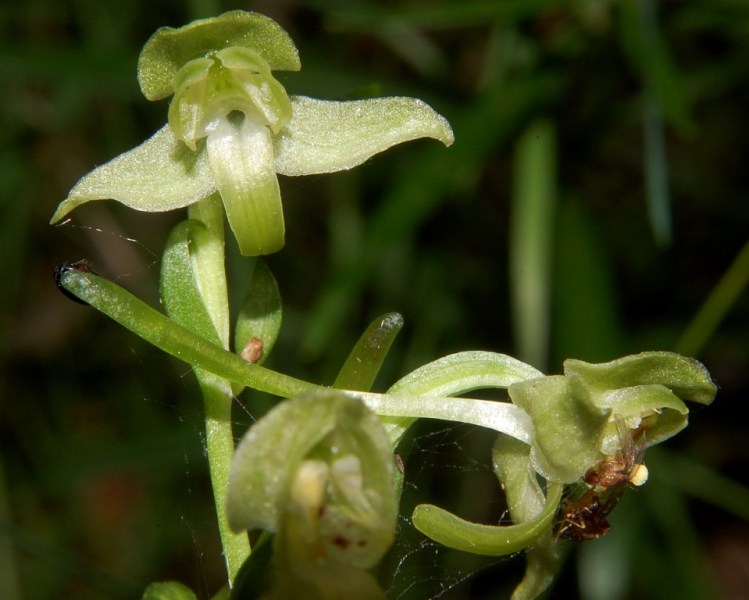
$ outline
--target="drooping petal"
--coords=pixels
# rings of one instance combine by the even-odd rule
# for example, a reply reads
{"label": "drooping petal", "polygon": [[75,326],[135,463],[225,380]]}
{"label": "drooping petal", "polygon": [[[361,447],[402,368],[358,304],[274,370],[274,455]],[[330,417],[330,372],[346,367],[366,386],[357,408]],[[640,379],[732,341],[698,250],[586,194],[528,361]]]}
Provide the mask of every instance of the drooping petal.
{"label": "drooping petal", "polygon": [[217,188],[206,155],[202,148],[195,153],[174,137],[170,128],[166,125],[144,143],[104,164],[82,178],[70,192],[68,198],[59,205],[50,222],[55,223],[79,205],[95,200],[114,199],[133,209],[150,212],[159,212],[187,206],[211,194]]}
{"label": "drooping petal", "polygon": [[273,149],[270,130],[263,124],[247,115],[238,124],[230,118],[221,119],[207,137],[206,147],[214,177],[225,207],[228,221],[243,254],[251,256],[267,254],[278,251],[283,247],[285,230],[280,192],[276,174],[273,167]]}
{"label": "drooping petal", "polygon": [[173,91],[173,80],[180,68],[191,60],[203,57],[229,46],[243,46],[253,49],[270,65],[271,69],[296,71],[301,68],[297,49],[286,31],[271,19],[261,14],[237,10],[226,13],[218,17],[195,21],[188,25],[177,29],[166,27],[158,29],[146,43],[139,58],[138,69],[138,79],[144,96],[150,100],[157,100],[169,96]]}
{"label": "drooping petal", "polygon": [[362,163],[374,155],[400,143],[424,137],[434,138],[449,146],[454,140],[453,132],[447,120],[422,101],[414,98],[396,97],[344,102],[324,101],[301,96],[291,96],[293,111],[291,120],[274,139],[275,149],[275,168],[278,173],[293,176],[332,172],[349,169]]}

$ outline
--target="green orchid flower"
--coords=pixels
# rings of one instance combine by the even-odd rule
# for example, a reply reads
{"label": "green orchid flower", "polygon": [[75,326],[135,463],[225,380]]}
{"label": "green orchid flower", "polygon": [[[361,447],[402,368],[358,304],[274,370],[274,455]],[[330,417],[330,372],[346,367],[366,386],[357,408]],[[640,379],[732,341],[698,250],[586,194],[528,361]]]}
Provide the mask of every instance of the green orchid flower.
{"label": "green orchid flower", "polygon": [[233,11],[218,17],[197,21],[179,29],[161,28],[148,40],[139,58],[138,77],[142,92],[150,101],[172,96],[167,125],[145,142],[82,177],[50,220],[56,223],[77,206],[93,200],[114,199],[136,210],[157,212],[186,207],[218,191],[242,254],[261,255],[278,251],[284,245],[284,222],[277,174],[297,176],[347,170],[396,144],[426,136],[450,145],[454,136],[447,121],[422,101],[412,98],[397,97],[345,102],[324,101],[300,96],[289,96],[271,71],[301,69],[298,52],[287,33],[271,19],[256,13]]}
{"label": "green orchid flower", "polygon": [[385,596],[368,569],[377,564],[394,540],[398,505],[393,454],[387,435],[377,416],[360,401],[339,392],[331,391],[300,396],[278,404],[249,430],[238,447],[231,467],[227,504],[229,523],[235,531],[261,529],[273,533],[273,573],[269,598],[288,599],[298,598],[313,599],[355,598],[384,600]]}

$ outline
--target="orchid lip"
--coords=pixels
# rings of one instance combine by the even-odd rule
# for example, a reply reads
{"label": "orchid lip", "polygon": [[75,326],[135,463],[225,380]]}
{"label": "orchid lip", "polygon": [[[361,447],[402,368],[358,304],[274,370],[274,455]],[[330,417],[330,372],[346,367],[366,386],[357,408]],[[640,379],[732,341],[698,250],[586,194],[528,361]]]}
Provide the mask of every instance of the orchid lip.
{"label": "orchid lip", "polygon": [[216,121],[207,137],[206,149],[213,174],[224,204],[229,224],[236,237],[242,254],[252,256],[272,253],[283,247],[285,230],[279,185],[274,168],[274,156],[270,130],[260,120],[247,115],[240,119],[235,111]]}

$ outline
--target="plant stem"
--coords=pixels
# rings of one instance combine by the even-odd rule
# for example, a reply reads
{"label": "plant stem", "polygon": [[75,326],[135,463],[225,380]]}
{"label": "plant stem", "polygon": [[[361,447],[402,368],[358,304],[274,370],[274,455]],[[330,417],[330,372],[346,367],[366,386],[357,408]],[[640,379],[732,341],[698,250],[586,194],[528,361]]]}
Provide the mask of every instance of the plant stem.
{"label": "plant stem", "polygon": [[[225,509],[230,467],[234,452],[234,445],[231,414],[233,394],[230,381],[196,367],[195,372],[203,397],[206,438],[206,451],[220,535],[230,588],[240,568],[250,554],[251,550],[247,532],[234,533],[230,530]],[[222,202],[216,194],[188,207],[188,217],[193,220],[200,221],[206,228],[193,228],[189,254],[194,277],[203,303],[224,349],[229,350],[229,311],[225,264],[224,216]]]}
{"label": "plant stem", "polygon": [[235,533],[230,530],[225,507],[227,494],[230,468],[235,448],[231,423],[232,392],[231,385],[227,380],[200,369],[194,369],[199,382],[203,397],[204,405],[206,433],[206,449],[220,535],[230,588],[240,568],[250,554],[251,550],[246,531]]}

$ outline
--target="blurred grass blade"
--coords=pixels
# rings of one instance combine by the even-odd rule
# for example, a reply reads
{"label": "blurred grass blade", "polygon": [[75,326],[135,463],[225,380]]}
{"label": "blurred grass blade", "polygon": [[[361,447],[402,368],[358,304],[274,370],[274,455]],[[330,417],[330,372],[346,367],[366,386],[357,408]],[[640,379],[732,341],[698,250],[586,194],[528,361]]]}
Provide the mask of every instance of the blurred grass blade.
{"label": "blurred grass blade", "polygon": [[646,198],[650,222],[656,244],[661,248],[670,246],[672,236],[672,228],[671,207],[668,178],[668,169],[665,142],[665,134],[662,111],[651,92],[646,89],[643,100],[645,152],[644,157],[644,167],[647,193]]}
{"label": "blurred grass blade", "polygon": [[556,142],[553,124],[547,120],[537,120],[530,125],[517,144],[514,171],[514,186],[510,227],[510,283],[512,298],[512,318],[519,359],[543,370],[548,360],[551,257],[554,209],[556,190]]}
{"label": "blurred grass blade", "polygon": [[698,356],[722,319],[739,298],[749,282],[749,241],[743,247],[734,261],[710,294],[705,302],[692,320],[675,346],[675,351],[686,356]]}
{"label": "blurred grass blade", "polygon": [[635,568],[642,576],[638,583],[638,588],[642,597],[658,597],[663,589],[663,573],[669,573],[668,597],[686,600],[700,600],[719,597],[710,576],[699,533],[689,513],[686,497],[680,490],[670,484],[658,479],[660,475],[670,471],[670,463],[658,448],[648,452],[648,462],[657,479],[643,489],[641,494],[648,507],[652,525],[647,534],[638,536],[633,554],[639,561]]}
{"label": "blurred grass blade", "polygon": [[[650,222],[656,244],[662,248],[670,245],[672,233],[667,161],[665,143],[665,130],[661,105],[654,89],[657,84],[668,85],[656,70],[644,79],[646,87],[643,96],[643,122],[645,146],[644,151],[644,167],[647,193],[646,198]],[[641,36],[643,48],[653,49],[659,46],[656,0],[639,0]]]}
{"label": "blurred grass blade", "polygon": [[660,476],[683,492],[700,499],[744,521],[749,522],[749,486],[743,484],[722,475],[710,467],[678,454],[659,449],[659,453],[663,455],[668,461],[669,469],[663,471]]}
{"label": "blurred grass blade", "polygon": [[592,217],[579,201],[561,202],[558,207],[557,236],[554,246],[553,324],[554,356],[560,359],[571,357],[593,362],[604,361],[623,354],[618,302],[608,250]]}
{"label": "blurred grass blade", "polygon": [[389,313],[380,317],[371,323],[352,350],[333,384],[333,388],[366,391],[370,390],[393,342],[403,325],[403,317],[397,313]]}

